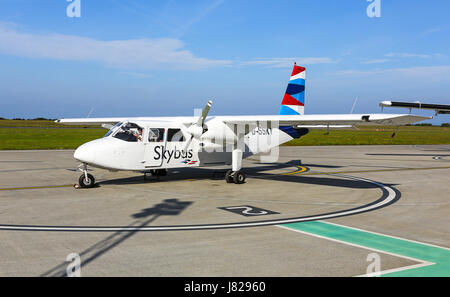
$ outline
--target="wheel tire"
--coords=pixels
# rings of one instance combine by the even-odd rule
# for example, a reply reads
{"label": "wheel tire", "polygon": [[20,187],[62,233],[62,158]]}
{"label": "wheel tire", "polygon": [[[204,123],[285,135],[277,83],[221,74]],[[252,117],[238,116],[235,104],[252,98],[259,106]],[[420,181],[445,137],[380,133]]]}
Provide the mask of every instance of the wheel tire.
{"label": "wheel tire", "polygon": [[79,178],[79,183],[80,187],[85,188],[90,188],[94,187],[95,183],[95,179],[91,174],[87,174],[87,181],[85,175],[86,174],[82,174]]}
{"label": "wheel tire", "polygon": [[155,169],[150,171],[152,176],[160,177],[162,176],[166,176],[168,172],[168,170],[166,169]]}
{"label": "wheel tire", "polygon": [[147,175],[153,176],[152,175],[151,173],[147,173],[145,172],[143,176],[144,180],[145,181],[143,182],[148,181],[152,179]]}
{"label": "wheel tire", "polygon": [[232,170],[228,170],[225,175],[225,179],[227,183],[234,183],[234,182],[232,174],[233,173]]}
{"label": "wheel tire", "polygon": [[242,184],[244,183],[246,178],[245,174],[241,171],[237,171],[234,173],[233,180],[235,184]]}

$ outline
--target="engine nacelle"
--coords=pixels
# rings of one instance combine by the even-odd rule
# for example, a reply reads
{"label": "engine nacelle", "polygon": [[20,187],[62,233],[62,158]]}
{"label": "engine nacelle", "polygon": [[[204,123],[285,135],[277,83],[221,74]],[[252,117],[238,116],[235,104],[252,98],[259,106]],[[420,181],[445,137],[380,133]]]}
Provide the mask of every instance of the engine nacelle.
{"label": "engine nacelle", "polygon": [[208,130],[201,136],[200,140],[206,143],[210,143],[220,145],[229,144],[233,144],[237,142],[237,137],[232,128],[221,121],[212,119],[212,120],[207,122]]}
{"label": "engine nacelle", "polygon": [[200,151],[205,152],[211,153],[212,152],[223,152],[226,150],[224,146],[221,144],[214,143],[206,141],[199,143]]}

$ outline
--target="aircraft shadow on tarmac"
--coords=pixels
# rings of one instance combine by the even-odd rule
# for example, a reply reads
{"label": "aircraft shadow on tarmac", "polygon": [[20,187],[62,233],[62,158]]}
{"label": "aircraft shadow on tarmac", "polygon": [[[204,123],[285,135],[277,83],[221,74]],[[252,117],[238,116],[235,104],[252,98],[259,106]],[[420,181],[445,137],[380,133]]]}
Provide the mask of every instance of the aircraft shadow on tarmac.
{"label": "aircraft shadow on tarmac", "polygon": [[[173,216],[180,215],[184,210],[190,206],[193,202],[189,201],[181,201],[177,199],[167,199],[149,208],[143,209],[139,212],[130,216],[135,219],[131,224],[126,227],[136,227],[137,229],[133,231],[118,231],[89,247],[80,253],[78,253],[81,260],[80,267],[82,272],[84,267],[91,263],[101,256],[125,241],[137,233],[139,228],[145,227],[153,222],[161,216]],[[70,263],[68,262],[64,262],[54,267],[41,275],[44,277],[64,277],[71,273],[67,269]]]}
{"label": "aircraft shadow on tarmac", "polygon": [[346,188],[357,189],[370,189],[379,188],[378,186],[372,183],[366,182],[359,180],[336,178],[328,176],[327,177],[307,176],[280,175],[273,175],[267,174],[263,175],[253,176],[253,178],[258,178],[278,181],[287,182],[293,182],[303,184],[326,186]]}
{"label": "aircraft shadow on tarmac", "polygon": [[[338,187],[358,189],[365,189],[378,188],[375,184],[370,183],[359,180],[355,180],[342,178],[338,178],[331,176],[322,177],[314,176],[291,175],[273,174],[264,171],[284,169],[300,166],[300,161],[291,161],[286,163],[260,163],[262,166],[246,167],[245,171],[248,176],[253,178],[270,180],[284,182],[290,182],[294,183],[316,185]],[[160,182],[179,181],[191,179],[206,179],[223,180],[227,169],[220,170],[207,168],[177,168],[174,173],[169,172],[168,176],[160,177],[154,177],[144,180],[143,175],[124,178],[106,180],[98,183],[99,186],[106,185],[116,185],[139,184],[143,184],[147,182]],[[331,168],[341,168],[342,166],[311,164],[302,164],[302,166],[308,167]]]}

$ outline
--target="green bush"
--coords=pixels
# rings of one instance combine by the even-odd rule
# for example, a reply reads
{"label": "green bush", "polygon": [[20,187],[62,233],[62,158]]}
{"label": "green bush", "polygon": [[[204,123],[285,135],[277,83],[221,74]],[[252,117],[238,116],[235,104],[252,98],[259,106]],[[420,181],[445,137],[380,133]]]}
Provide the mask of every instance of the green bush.
{"label": "green bush", "polygon": [[434,126],[430,123],[418,123],[420,124],[415,124],[415,126]]}

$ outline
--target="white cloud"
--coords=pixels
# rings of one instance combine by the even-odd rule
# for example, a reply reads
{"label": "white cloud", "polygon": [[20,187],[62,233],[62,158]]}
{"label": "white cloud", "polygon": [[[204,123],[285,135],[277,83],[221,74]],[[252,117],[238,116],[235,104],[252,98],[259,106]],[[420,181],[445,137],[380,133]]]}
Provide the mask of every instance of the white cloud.
{"label": "white cloud", "polygon": [[[269,68],[280,68],[291,67],[295,61],[299,65],[305,65],[339,63],[330,57],[303,57],[281,58],[257,58],[247,61],[236,61],[216,59],[209,59],[195,56],[191,51],[185,49],[185,45],[181,40],[174,38],[157,38],[151,39],[147,38],[127,40],[112,40],[108,41],[74,35],[54,34],[35,34],[21,32],[16,24],[4,23],[0,22],[0,54],[39,59],[47,59],[73,61],[84,61],[100,63],[110,67],[125,69],[139,69],[143,70],[156,69],[200,69],[212,67],[247,66],[265,66]],[[224,0],[219,0],[206,10],[205,14],[221,4]]]}
{"label": "white cloud", "polygon": [[226,60],[215,60],[198,57],[185,48],[184,43],[177,39],[169,38],[121,40],[106,41],[72,35],[54,34],[33,34],[20,32],[10,25],[0,24],[0,54],[12,55],[21,57],[53,59],[75,61],[90,61],[99,62],[111,67],[145,69],[167,68],[186,69],[196,69],[229,65],[233,62]]}
{"label": "white cloud", "polygon": [[404,53],[389,53],[384,56],[391,58],[421,58],[425,59],[430,58],[434,56],[436,56],[436,54],[432,55],[426,54],[422,54]]}
{"label": "white cloud", "polygon": [[375,59],[371,60],[367,60],[362,62],[362,64],[374,64],[385,63],[391,61],[388,59]]}
{"label": "white cloud", "polygon": [[387,79],[400,79],[405,80],[409,79],[421,81],[425,79],[428,81],[443,81],[450,82],[450,65],[442,65],[440,66],[426,66],[420,67],[398,68],[384,69],[362,70],[346,70],[335,72],[334,75],[343,76],[351,76],[360,78],[370,76],[376,76],[383,77]]}
{"label": "white cloud", "polygon": [[432,34],[444,32],[449,30],[450,28],[449,24],[444,26],[440,26],[431,28],[421,33],[420,36],[425,37]]}
{"label": "white cloud", "polygon": [[280,68],[291,67],[295,61],[299,65],[327,64],[332,63],[337,63],[337,61],[327,57],[307,57],[303,58],[297,57],[299,58],[257,58],[253,60],[241,62],[240,65],[245,66],[265,66],[269,68]]}
{"label": "white cloud", "polygon": [[199,11],[196,16],[195,16],[185,23],[177,28],[175,31],[178,37],[179,36],[184,35],[194,24],[198,23],[219,6],[226,0],[217,0],[213,2],[208,6]]}

